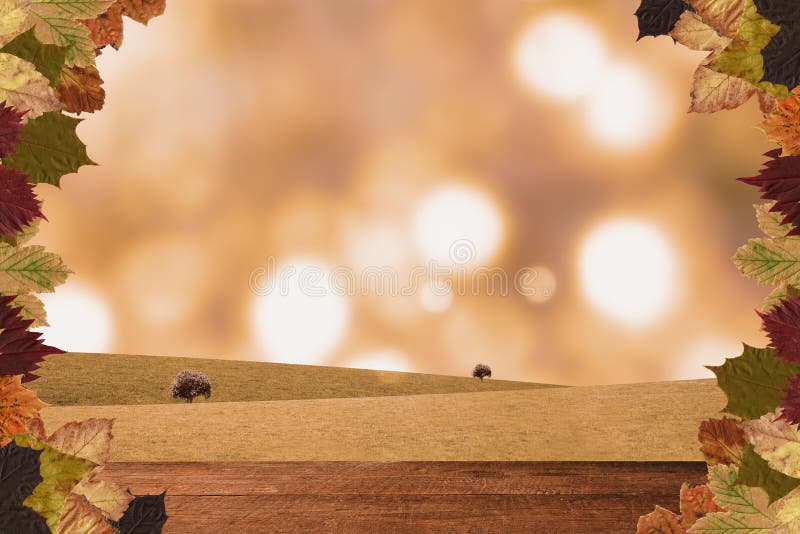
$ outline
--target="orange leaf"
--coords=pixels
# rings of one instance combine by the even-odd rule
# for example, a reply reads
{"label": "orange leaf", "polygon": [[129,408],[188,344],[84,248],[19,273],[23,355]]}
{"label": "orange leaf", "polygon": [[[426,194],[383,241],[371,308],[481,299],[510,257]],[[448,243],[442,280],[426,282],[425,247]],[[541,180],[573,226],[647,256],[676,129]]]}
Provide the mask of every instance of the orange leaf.
{"label": "orange leaf", "polygon": [[114,49],[119,49],[122,44],[123,35],[122,7],[119,3],[115,3],[104,13],[93,19],[79,21],[89,28],[91,38],[95,45],[99,48],[110,44]]}
{"label": "orange leaf", "polygon": [[679,516],[670,511],[659,506],[655,506],[655,510],[649,514],[641,516],[638,520],[636,534],[685,534],[685,531],[681,524]]}
{"label": "orange leaf", "polygon": [[93,112],[103,108],[105,96],[105,91],[102,87],[103,81],[100,77],[97,69],[93,66],[83,67],[66,67],[62,69],[62,80],[56,87],[56,93],[66,111],[79,114],[83,112]]}
{"label": "orange leaf", "polygon": [[775,109],[770,113],[766,115],[761,125],[768,138],[781,146],[783,156],[792,155],[800,155],[800,96],[796,96],[792,95],[785,98],[778,99]]}
{"label": "orange leaf", "polygon": [[132,19],[144,24],[147,24],[150,19],[156,16],[163,14],[165,10],[166,0],[120,0],[118,2],[122,9],[122,13]]}
{"label": "orange leaf", "polygon": [[725,464],[741,464],[743,450],[749,445],[743,432],[738,426],[735,419],[724,417],[720,419],[710,419],[702,422],[699,429],[698,438],[701,444],[700,450],[710,465]]}
{"label": "orange leaf", "polygon": [[724,509],[716,505],[713,499],[714,495],[710,488],[706,485],[701,485],[690,487],[687,483],[683,483],[680,492],[680,500],[681,522],[684,528],[689,528],[701,517],[708,513],[715,512],[726,511]]}
{"label": "orange leaf", "polygon": [[39,399],[35,392],[24,387],[21,382],[22,374],[12,376],[0,376],[0,447],[5,446],[10,440],[9,436],[24,432],[26,423],[30,419],[38,417],[40,409],[47,405]]}
{"label": "orange leaf", "polygon": [[68,495],[62,512],[57,531],[58,534],[112,534],[113,530],[111,524],[106,521],[103,515],[82,496],[72,493]]}

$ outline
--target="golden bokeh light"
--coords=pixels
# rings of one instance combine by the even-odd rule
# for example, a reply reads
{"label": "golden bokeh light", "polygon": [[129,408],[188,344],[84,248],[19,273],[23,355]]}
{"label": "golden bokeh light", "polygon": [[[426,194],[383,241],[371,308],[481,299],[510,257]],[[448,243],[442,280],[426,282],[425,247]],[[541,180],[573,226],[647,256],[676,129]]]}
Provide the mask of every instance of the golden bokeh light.
{"label": "golden bokeh light", "polygon": [[76,280],[71,280],[56,292],[40,295],[45,305],[50,326],[41,327],[34,330],[41,332],[48,343],[64,350],[76,352],[106,352],[110,350],[112,338],[114,332],[113,315],[106,301],[96,290]]}
{"label": "golden bokeh light", "polygon": [[343,366],[351,368],[379,370],[402,372],[411,372],[412,369],[407,356],[399,350],[391,349],[382,349],[368,352],[356,355],[345,362]]}

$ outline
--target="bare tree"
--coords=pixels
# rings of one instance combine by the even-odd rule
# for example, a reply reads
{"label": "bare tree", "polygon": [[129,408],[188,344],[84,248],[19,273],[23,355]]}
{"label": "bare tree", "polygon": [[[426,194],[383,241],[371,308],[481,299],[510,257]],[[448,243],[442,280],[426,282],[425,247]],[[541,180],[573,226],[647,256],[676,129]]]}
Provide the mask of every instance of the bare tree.
{"label": "bare tree", "polygon": [[211,394],[211,384],[209,379],[204,373],[185,369],[178,373],[172,383],[170,391],[172,398],[181,398],[185,399],[187,403],[192,403],[193,399],[201,395],[208,399]]}

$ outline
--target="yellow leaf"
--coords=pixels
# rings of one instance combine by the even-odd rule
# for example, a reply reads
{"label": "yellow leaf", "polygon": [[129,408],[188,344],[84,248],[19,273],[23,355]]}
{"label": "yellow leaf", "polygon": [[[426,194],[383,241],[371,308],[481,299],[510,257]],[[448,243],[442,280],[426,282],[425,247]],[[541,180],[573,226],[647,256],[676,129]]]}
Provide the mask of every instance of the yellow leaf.
{"label": "yellow leaf", "polygon": [[756,91],[756,87],[744,80],[730,75],[717,72],[701,64],[694,74],[691,98],[690,112],[712,113],[721,110],[734,109],[745,103]]}
{"label": "yellow leaf", "polygon": [[724,37],[719,35],[716,30],[704,22],[697,14],[687,10],[688,11],[684,11],[672,30],[669,35],[679,43],[693,50],[718,51],[722,50],[731,42],[730,38]]}
{"label": "yellow leaf", "polygon": [[800,477],[800,436],[797,426],[780,419],[780,407],[776,412],[764,415],[760,419],[751,421],[744,426],[745,433],[755,450],[769,465],[772,469],[796,478]]}
{"label": "yellow leaf", "polygon": [[4,446],[10,442],[10,436],[20,433],[25,432],[26,421],[38,417],[40,409],[46,406],[37,396],[35,392],[24,387],[21,382],[22,374],[12,376],[0,376],[0,447]]}
{"label": "yellow leaf", "polygon": [[0,0],[0,46],[3,46],[12,40],[18,35],[22,33],[30,27],[28,20],[28,13],[23,9],[28,3],[14,0]]}
{"label": "yellow leaf", "polygon": [[100,465],[104,464],[109,460],[113,438],[111,431],[114,419],[91,418],[80,422],[69,422],[58,429],[46,439],[45,443],[64,453],[91,461]]}
{"label": "yellow leaf", "polygon": [[35,66],[31,63],[11,54],[0,53],[0,101],[5,100],[9,104],[21,111],[29,110],[24,119],[36,118],[45,112],[57,109],[61,105],[50,85],[49,80],[36,70]]}
{"label": "yellow leaf", "polygon": [[88,480],[81,481],[73,490],[73,493],[83,496],[95,507],[99,510],[107,517],[118,522],[134,497],[129,491],[125,490],[113,482],[102,480],[95,480],[92,475],[97,471],[93,471]]}

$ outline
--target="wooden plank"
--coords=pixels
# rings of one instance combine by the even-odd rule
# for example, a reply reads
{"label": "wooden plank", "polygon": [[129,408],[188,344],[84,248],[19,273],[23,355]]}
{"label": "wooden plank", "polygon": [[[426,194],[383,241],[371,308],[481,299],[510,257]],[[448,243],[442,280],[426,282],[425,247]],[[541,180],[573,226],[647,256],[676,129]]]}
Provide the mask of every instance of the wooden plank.
{"label": "wooden plank", "polygon": [[376,462],[207,462],[199,463],[110,463],[99,476],[130,488],[135,495],[167,491],[166,505],[169,518],[164,532],[226,533],[271,532],[612,532],[633,532],[639,516],[652,510],[655,503],[676,510],[680,485],[684,482],[701,483],[707,469],[703,462]]}

